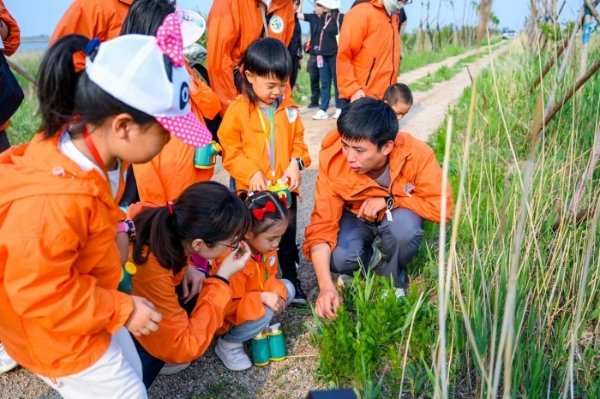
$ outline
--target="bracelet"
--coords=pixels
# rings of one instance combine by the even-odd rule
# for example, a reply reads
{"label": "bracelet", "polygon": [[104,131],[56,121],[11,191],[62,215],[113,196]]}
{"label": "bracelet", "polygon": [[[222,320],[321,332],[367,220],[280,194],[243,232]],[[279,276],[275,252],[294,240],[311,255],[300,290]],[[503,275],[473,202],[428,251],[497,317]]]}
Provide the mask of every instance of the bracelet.
{"label": "bracelet", "polygon": [[219,280],[220,280],[228,285],[230,284],[229,280],[228,280],[225,278],[221,276],[217,275],[213,275],[208,278],[215,278]]}

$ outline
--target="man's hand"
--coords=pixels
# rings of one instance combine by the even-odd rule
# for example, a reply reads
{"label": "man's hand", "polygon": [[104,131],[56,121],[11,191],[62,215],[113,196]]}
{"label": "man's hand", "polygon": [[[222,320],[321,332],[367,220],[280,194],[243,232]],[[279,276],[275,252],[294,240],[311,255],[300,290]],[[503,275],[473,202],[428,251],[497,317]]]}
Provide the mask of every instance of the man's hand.
{"label": "man's hand", "polygon": [[361,98],[366,96],[365,92],[361,89],[360,89],[354,93],[351,98],[350,101],[353,102]]}
{"label": "man's hand", "polygon": [[339,307],[340,301],[339,295],[336,289],[334,287],[320,291],[315,306],[316,312],[319,317],[324,317],[331,320],[335,320],[338,307]]}
{"label": "man's hand", "polygon": [[367,217],[371,219],[376,219],[379,212],[387,207],[386,199],[382,197],[374,197],[368,199],[363,202],[359,210],[357,217]]}
{"label": "man's hand", "polygon": [[249,190],[252,191],[263,191],[268,189],[268,183],[262,171],[259,170],[253,174],[249,182]]}

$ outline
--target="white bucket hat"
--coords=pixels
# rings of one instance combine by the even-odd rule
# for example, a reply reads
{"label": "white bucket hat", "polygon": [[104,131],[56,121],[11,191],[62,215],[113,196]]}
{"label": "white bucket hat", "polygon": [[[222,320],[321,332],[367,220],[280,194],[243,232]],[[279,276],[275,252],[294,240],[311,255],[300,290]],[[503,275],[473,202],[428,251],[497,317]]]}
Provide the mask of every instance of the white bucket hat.
{"label": "white bucket hat", "polygon": [[317,0],[315,4],[320,5],[329,9],[341,9],[340,0]]}
{"label": "white bucket hat", "polygon": [[[197,118],[191,110],[189,86],[190,76],[185,66],[179,18],[172,14],[167,16],[158,31],[156,37],[136,34],[124,35],[103,43],[92,41],[88,47],[85,70],[91,81],[120,101],[140,111],[152,116],[168,131],[186,143],[195,147],[203,147],[213,139],[211,133]],[[97,54],[93,57],[89,56],[97,47]]]}

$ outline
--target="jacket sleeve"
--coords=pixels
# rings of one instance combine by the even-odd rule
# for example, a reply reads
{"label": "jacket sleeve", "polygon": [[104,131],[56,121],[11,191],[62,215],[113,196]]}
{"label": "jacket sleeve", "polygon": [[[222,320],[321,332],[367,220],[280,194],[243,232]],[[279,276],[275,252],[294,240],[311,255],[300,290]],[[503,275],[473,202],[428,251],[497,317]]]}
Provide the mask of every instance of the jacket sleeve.
{"label": "jacket sleeve", "polygon": [[353,62],[357,56],[362,47],[363,42],[367,34],[368,26],[368,21],[363,20],[363,17],[356,12],[350,12],[345,15],[345,22],[341,27],[340,32],[336,69],[337,67],[337,79],[339,94],[340,98],[344,98],[349,99],[357,91],[363,88],[363,85],[358,81],[357,76]]}
{"label": "jacket sleeve", "polygon": [[16,51],[20,44],[20,30],[18,24],[12,16],[5,7],[2,1],[0,1],[0,18],[7,26],[9,31],[8,36],[3,42],[4,46],[3,54],[7,56],[11,55]]}
{"label": "jacket sleeve", "polygon": [[223,166],[234,179],[247,183],[256,172],[261,169],[259,165],[246,154],[243,147],[242,138],[244,124],[236,117],[241,113],[247,113],[247,109],[239,110],[234,106],[229,108],[224,117],[218,132],[218,138],[223,149],[222,158],[222,162]]}
{"label": "jacket sleeve", "polygon": [[293,8],[293,3],[290,2],[284,7],[283,11],[285,14],[283,15],[285,30],[285,34],[283,38],[283,42],[287,49],[290,44],[294,34],[295,22]]}
{"label": "jacket sleeve", "polygon": [[315,245],[323,243],[328,243],[332,251],[336,247],[339,230],[339,223],[343,211],[344,203],[343,199],[331,189],[332,184],[327,177],[325,169],[326,161],[320,158],[320,164],[315,187],[316,191],[315,195],[314,208],[311,217],[310,223],[305,230],[305,240],[303,248],[306,258],[310,260],[311,256],[310,250]]}
{"label": "jacket sleeve", "polygon": [[63,36],[76,33],[84,36],[90,39],[94,37],[98,37],[102,38],[106,37],[108,27],[105,19],[102,13],[102,9],[98,5],[96,1],[75,0],[69,7],[57,25],[50,40],[50,45]]}
{"label": "jacket sleeve", "polygon": [[239,325],[249,321],[257,320],[266,314],[265,306],[262,302],[261,296],[261,292],[257,291],[246,292],[246,284],[248,276],[244,271],[236,273],[230,280],[230,286],[232,290],[234,299],[237,305],[234,324]]}
{"label": "jacket sleeve", "polygon": [[[47,232],[37,236],[25,237],[21,233],[6,240],[10,249],[5,260],[4,284],[13,309],[22,317],[32,319],[47,329],[74,335],[83,335],[97,332],[104,329],[113,334],[125,324],[133,310],[133,304],[130,296],[116,291],[98,287],[96,277],[89,275],[81,275],[73,266],[79,255],[79,249],[86,243],[81,238],[81,221],[73,217],[60,220],[44,220],[43,224],[53,224],[52,232]],[[61,210],[47,208],[46,213],[58,214]],[[115,260],[115,267],[119,267],[117,254]],[[63,226],[58,232],[55,226]]]}
{"label": "jacket sleeve", "polygon": [[232,52],[236,44],[240,32],[239,28],[241,23],[236,0],[222,0],[214,2],[208,19],[207,54],[207,69],[212,90],[219,96],[221,107],[221,114],[224,114],[230,102],[234,99],[237,94],[233,77],[233,71],[236,63],[232,58]]}
{"label": "jacket sleeve", "polygon": [[300,111],[301,110],[297,109],[298,115],[294,123],[294,134],[292,150],[291,158],[301,158],[306,169],[311,165],[311,159],[309,155],[308,148],[304,140],[304,127],[300,115]]}
{"label": "jacket sleeve", "polygon": [[[414,189],[410,197],[406,196],[397,198],[396,206],[410,209],[425,219],[437,223],[441,222],[442,183],[443,177],[443,172],[432,149],[423,144],[426,148],[425,153],[421,161],[417,167],[418,172],[414,180]],[[452,190],[448,183],[447,190],[447,198],[446,223],[451,219],[452,203]]]}
{"label": "jacket sleeve", "polygon": [[177,364],[190,362],[204,354],[211,342],[217,329],[223,324],[225,309],[231,298],[230,288],[223,282],[213,277],[205,280],[196,305],[189,318],[185,311],[179,304],[172,280],[168,278],[158,278],[144,283],[139,292],[155,304],[157,311],[162,312],[163,318],[157,331],[149,335],[137,338],[144,348],[152,355],[164,361]]}
{"label": "jacket sleeve", "polygon": [[192,84],[190,90],[190,94],[193,110],[197,117],[203,121],[204,118],[213,119],[220,112],[221,108],[220,102],[217,95],[208,85],[198,78],[192,68],[186,63],[186,67],[191,77]]}

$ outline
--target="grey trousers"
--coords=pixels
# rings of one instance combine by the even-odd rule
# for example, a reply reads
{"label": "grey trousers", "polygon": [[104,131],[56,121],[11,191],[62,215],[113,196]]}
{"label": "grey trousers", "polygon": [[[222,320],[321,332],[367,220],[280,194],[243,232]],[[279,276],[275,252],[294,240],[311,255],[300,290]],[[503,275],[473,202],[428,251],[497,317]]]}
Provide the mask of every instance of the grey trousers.
{"label": "grey trousers", "polygon": [[405,288],[407,281],[403,281],[407,271],[407,266],[418,250],[423,234],[423,219],[411,210],[401,208],[397,208],[391,211],[393,220],[391,223],[385,216],[380,223],[372,223],[358,218],[351,212],[344,210],[339,224],[338,243],[332,253],[330,267],[333,272],[350,275],[360,267],[358,258],[364,267],[368,267],[373,253],[372,245],[377,235],[381,237],[382,245],[382,251],[387,257],[386,263],[374,271],[380,276],[393,277],[395,286]]}

